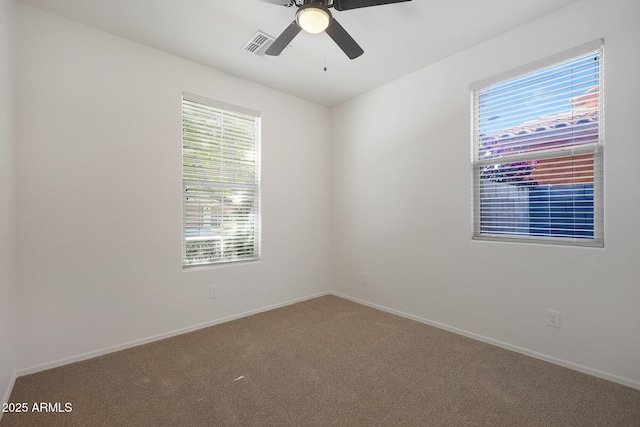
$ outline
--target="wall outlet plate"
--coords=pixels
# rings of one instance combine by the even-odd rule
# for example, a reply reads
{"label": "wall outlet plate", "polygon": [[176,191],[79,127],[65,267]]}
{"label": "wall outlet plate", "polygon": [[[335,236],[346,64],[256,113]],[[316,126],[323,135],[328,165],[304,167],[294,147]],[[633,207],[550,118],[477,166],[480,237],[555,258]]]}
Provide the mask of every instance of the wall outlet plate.
{"label": "wall outlet plate", "polygon": [[560,312],[555,310],[548,309],[546,310],[547,316],[547,325],[551,327],[560,328]]}
{"label": "wall outlet plate", "polygon": [[211,285],[209,288],[209,297],[210,299],[214,299],[218,297],[218,287],[215,285]]}

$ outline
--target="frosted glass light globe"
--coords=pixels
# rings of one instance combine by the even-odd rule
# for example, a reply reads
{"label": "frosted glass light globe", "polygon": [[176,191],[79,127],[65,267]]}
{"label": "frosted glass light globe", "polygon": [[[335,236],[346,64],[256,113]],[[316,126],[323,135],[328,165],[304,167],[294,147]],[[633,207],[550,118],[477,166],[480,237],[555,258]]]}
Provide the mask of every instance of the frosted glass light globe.
{"label": "frosted glass light globe", "polygon": [[300,9],[297,14],[296,19],[299,26],[308,33],[316,34],[325,31],[329,25],[331,18],[330,12],[318,7],[307,7],[309,8]]}

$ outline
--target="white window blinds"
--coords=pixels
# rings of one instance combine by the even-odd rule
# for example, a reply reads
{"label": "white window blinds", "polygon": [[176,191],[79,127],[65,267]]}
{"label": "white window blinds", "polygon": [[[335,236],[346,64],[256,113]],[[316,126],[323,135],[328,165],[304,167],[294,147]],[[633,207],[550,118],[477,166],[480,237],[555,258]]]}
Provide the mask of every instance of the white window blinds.
{"label": "white window blinds", "polygon": [[183,267],[224,262],[259,259],[260,253],[260,117],[259,113],[183,92],[182,110],[183,170]]}
{"label": "white window blinds", "polygon": [[603,246],[603,105],[602,42],[598,41],[557,57],[498,78],[472,85],[474,211],[473,236],[477,239],[518,240],[577,245]]}

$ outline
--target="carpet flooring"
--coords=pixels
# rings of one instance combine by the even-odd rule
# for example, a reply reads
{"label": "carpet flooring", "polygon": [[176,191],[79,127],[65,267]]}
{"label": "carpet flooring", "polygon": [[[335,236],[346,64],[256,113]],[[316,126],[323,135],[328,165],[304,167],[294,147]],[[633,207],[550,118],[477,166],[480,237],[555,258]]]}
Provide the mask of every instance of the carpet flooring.
{"label": "carpet flooring", "polygon": [[332,296],[325,296],[69,365],[18,378],[9,402],[29,404],[27,413],[4,413],[0,426],[422,426],[640,426],[640,391],[558,366]]}

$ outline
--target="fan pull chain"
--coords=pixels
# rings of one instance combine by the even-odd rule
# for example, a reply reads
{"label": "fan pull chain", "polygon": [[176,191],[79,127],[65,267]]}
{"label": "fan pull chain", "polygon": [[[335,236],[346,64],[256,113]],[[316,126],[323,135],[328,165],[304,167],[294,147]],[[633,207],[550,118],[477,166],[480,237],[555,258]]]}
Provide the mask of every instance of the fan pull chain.
{"label": "fan pull chain", "polygon": [[324,70],[326,73],[327,69],[327,43],[325,39],[325,44],[324,61]]}

